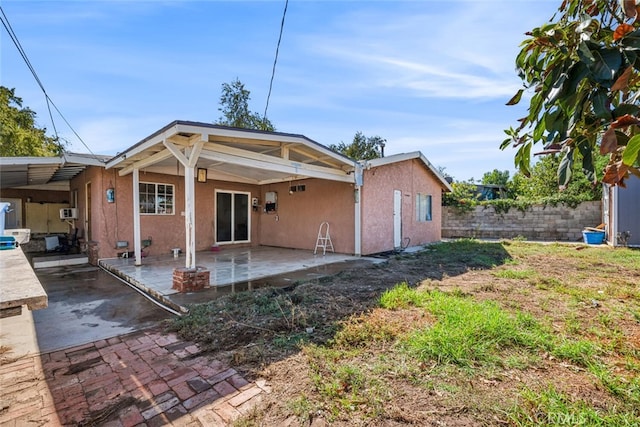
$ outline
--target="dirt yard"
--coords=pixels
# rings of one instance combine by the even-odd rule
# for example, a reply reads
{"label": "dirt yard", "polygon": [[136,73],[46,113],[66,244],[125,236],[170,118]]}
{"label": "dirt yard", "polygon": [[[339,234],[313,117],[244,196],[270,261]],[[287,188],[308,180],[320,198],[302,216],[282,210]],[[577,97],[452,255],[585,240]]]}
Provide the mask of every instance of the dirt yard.
{"label": "dirt yard", "polygon": [[260,407],[235,424],[244,426],[401,425],[438,425],[459,426],[482,425],[640,425],[640,251],[580,245],[544,245],[512,241],[489,243],[466,240],[434,245],[414,255],[391,255],[387,262],[374,266],[357,268],[311,282],[299,283],[285,289],[267,289],[231,295],[208,304],[192,307],[191,314],[171,324],[170,329],[212,353],[226,358],[245,376],[266,378],[272,390]]}

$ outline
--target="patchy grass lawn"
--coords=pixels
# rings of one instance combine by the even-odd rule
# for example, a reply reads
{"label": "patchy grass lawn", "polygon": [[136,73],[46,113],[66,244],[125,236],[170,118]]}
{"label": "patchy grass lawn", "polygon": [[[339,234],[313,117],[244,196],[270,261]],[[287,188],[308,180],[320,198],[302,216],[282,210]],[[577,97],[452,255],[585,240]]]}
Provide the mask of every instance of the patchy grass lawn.
{"label": "patchy grass lawn", "polygon": [[479,425],[571,425],[640,426],[640,251],[580,245],[544,245],[511,241],[497,243],[461,240],[430,246],[420,253],[393,257],[381,265],[349,270],[333,277],[295,285],[287,289],[267,289],[231,295],[210,303],[192,307],[191,314],[170,325],[186,339],[197,341],[211,352],[224,354],[248,374],[267,379],[273,391],[263,399],[263,405],[236,424],[243,426],[278,425],[305,426],[322,421],[332,425],[428,425],[438,423],[456,426]]}

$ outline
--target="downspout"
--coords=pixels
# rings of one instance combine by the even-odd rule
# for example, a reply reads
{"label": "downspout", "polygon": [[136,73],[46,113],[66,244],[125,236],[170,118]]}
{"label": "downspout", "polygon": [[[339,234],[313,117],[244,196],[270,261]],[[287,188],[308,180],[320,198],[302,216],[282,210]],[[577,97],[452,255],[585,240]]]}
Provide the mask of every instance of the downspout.
{"label": "downspout", "polygon": [[354,251],[356,256],[362,256],[362,244],[361,199],[361,189],[363,185],[363,178],[364,162],[355,162],[354,181],[354,240],[355,238]]}

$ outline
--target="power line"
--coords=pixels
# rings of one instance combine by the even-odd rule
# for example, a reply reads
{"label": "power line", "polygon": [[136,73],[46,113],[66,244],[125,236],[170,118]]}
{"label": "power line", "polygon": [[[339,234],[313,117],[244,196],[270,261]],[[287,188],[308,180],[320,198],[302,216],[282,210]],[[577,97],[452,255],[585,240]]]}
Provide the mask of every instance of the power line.
{"label": "power line", "polygon": [[56,138],[56,142],[62,153],[64,154],[64,150],[59,141],[60,140],[53,116],[51,106],[55,107],[54,108],[69,128],[82,144],[94,158],[99,159],[88,146],[71,125],[47,93],[43,84],[27,56],[1,5],[0,10],[1,13],[0,20],[8,34],[31,73],[44,94],[49,115]]}
{"label": "power line", "polygon": [[267,98],[263,117],[266,121],[267,115],[267,111],[269,104],[273,83],[276,67],[278,57],[279,49],[281,42],[285,20],[288,4],[288,0],[285,0],[285,5],[281,22],[280,31],[276,49],[274,61],[272,71],[269,88],[268,94]]}
{"label": "power line", "polygon": [[54,129],[54,133],[56,134],[56,139],[58,139],[58,134],[56,129],[48,99],[48,96],[45,89],[34,68],[29,60],[10,23],[4,11],[0,5],[0,10],[2,14],[1,20],[3,25],[24,61],[31,72],[37,83],[45,95],[45,98],[47,102],[47,106],[51,122]]}

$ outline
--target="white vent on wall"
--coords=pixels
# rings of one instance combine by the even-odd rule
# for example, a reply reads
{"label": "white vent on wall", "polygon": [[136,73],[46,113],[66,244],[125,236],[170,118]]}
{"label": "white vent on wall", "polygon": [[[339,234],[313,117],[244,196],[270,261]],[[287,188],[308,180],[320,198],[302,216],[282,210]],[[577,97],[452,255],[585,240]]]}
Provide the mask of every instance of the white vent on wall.
{"label": "white vent on wall", "polygon": [[64,208],[60,209],[60,219],[62,220],[73,219],[77,219],[77,209],[75,208]]}

